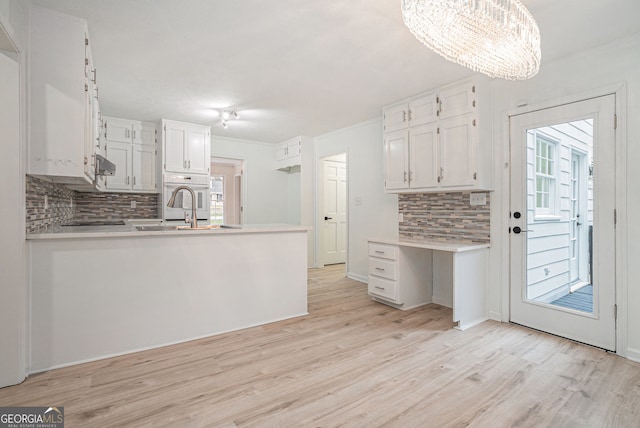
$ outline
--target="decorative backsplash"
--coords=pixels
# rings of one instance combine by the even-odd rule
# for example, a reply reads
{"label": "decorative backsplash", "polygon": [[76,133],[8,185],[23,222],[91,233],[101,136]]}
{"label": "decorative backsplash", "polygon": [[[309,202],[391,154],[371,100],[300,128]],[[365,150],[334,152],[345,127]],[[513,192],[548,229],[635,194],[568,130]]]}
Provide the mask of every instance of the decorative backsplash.
{"label": "decorative backsplash", "polygon": [[[158,218],[158,194],[126,193],[83,193],[77,192],[75,200],[76,204],[75,219],[83,220],[106,219],[153,218]],[[131,208],[132,202],[135,202],[135,208]]]}
{"label": "decorative backsplash", "polygon": [[[61,184],[53,183],[27,175],[25,191],[26,195],[26,233],[36,233],[72,220],[74,216],[74,204],[73,200],[76,192],[67,188]],[[45,194],[47,198],[46,208],[45,205]]]}
{"label": "decorative backsplash", "polygon": [[403,215],[403,221],[399,223],[399,232],[400,240],[423,240],[454,241],[464,243],[490,243],[490,192],[486,192],[486,205],[470,206],[470,192],[457,192],[453,193],[399,194],[399,213]]}
{"label": "decorative backsplash", "polygon": [[[158,194],[126,193],[108,193],[104,192],[86,193],[73,191],[63,185],[26,175],[26,233],[37,233],[73,220],[90,220],[140,218],[159,218],[158,207]],[[135,202],[136,208],[131,208],[132,202]],[[45,209],[45,194],[47,198],[47,205]]]}

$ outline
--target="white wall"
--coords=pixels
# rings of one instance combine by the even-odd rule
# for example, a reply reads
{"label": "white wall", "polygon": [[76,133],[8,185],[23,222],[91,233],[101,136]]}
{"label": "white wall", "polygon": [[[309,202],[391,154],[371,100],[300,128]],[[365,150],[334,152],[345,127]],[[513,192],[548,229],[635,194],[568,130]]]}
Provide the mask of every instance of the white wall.
{"label": "white wall", "polygon": [[[383,143],[382,119],[378,118],[326,134],[315,138],[315,167],[316,172],[321,158],[347,152],[348,200],[348,275],[353,278],[366,281],[368,271],[367,238],[398,238],[397,209],[397,196],[383,193],[384,181],[382,151]],[[318,220],[319,216],[316,212],[315,237],[315,246],[317,254]]]}
{"label": "white wall", "polygon": [[26,262],[24,196],[25,189],[24,168],[25,139],[24,104],[19,100],[24,99],[24,49],[26,38],[25,32],[27,17],[25,5],[18,2],[2,0],[0,5],[0,44],[12,52],[0,52],[0,126],[1,134],[0,147],[2,154],[0,158],[0,193],[2,200],[0,207],[0,283],[0,387],[20,383],[26,377],[27,333],[28,326]]}
{"label": "white wall", "polygon": [[241,159],[245,161],[244,188],[243,200],[244,206],[245,224],[254,224],[287,223],[291,216],[287,210],[289,203],[289,185],[287,172],[276,171],[275,164],[274,144],[212,136],[211,141],[211,156]]}
{"label": "white wall", "polygon": [[[493,85],[493,127],[496,159],[495,172],[496,191],[492,196],[491,232],[493,243],[491,254],[491,276],[489,294],[489,314],[492,318],[508,320],[508,243],[505,239],[508,214],[507,174],[508,136],[505,132],[504,113],[523,104],[533,105],[583,93],[626,82],[626,115],[619,115],[618,133],[626,136],[626,153],[618,154],[624,163],[618,167],[626,168],[626,196],[618,200],[618,237],[627,237],[626,246],[616,255],[622,264],[622,276],[616,279],[623,287],[617,301],[623,305],[619,310],[620,317],[625,317],[629,332],[621,331],[618,342],[619,353],[627,354],[629,358],[640,361],[640,281],[640,264],[634,262],[640,259],[640,222],[631,221],[630,215],[640,212],[640,179],[636,173],[637,167],[640,163],[640,44],[640,34],[609,45],[551,63],[543,63],[539,75],[530,80],[522,82],[495,81]],[[618,330],[624,330],[625,324],[618,322]]]}

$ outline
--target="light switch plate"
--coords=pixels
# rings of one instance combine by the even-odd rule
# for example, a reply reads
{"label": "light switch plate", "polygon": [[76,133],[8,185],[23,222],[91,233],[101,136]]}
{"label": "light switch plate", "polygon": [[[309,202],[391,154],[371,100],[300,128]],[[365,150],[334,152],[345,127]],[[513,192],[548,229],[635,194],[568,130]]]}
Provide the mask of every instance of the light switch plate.
{"label": "light switch plate", "polygon": [[362,205],[362,198],[360,196],[356,196],[355,199],[355,205],[358,206]]}
{"label": "light switch plate", "polygon": [[132,209],[135,209],[137,205],[136,202],[137,201],[131,201],[131,204],[130,205]]}
{"label": "light switch plate", "polygon": [[486,205],[486,193],[470,193],[470,204],[471,206],[475,206]]}

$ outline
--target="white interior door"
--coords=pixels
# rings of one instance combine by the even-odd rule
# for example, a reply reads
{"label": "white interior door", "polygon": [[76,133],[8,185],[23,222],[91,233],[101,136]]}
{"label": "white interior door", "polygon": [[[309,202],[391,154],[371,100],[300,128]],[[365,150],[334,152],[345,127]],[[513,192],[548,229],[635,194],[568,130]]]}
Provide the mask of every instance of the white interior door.
{"label": "white interior door", "polygon": [[[615,297],[615,126],[615,95],[611,95],[510,117],[511,178],[511,207],[510,250],[511,260],[510,319],[514,322],[610,350],[616,348]],[[577,291],[571,286],[581,280],[586,286]]]}
{"label": "white interior door", "polygon": [[346,163],[342,161],[330,160],[327,159],[323,161],[323,187],[324,191],[323,200],[324,215],[323,220],[323,264],[329,264],[346,263],[346,217],[347,213],[346,196]]}

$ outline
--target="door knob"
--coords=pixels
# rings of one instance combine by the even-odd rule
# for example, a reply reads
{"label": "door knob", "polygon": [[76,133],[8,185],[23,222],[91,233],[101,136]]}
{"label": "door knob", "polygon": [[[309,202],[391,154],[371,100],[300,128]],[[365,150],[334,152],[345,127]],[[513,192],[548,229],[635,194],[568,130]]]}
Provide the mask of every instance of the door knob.
{"label": "door knob", "polygon": [[523,232],[533,232],[533,230],[524,230],[519,227],[520,226],[516,226],[512,229],[514,234],[519,234]]}
{"label": "door knob", "polygon": [[325,216],[324,219],[325,220],[329,220],[334,218],[330,217]]}

